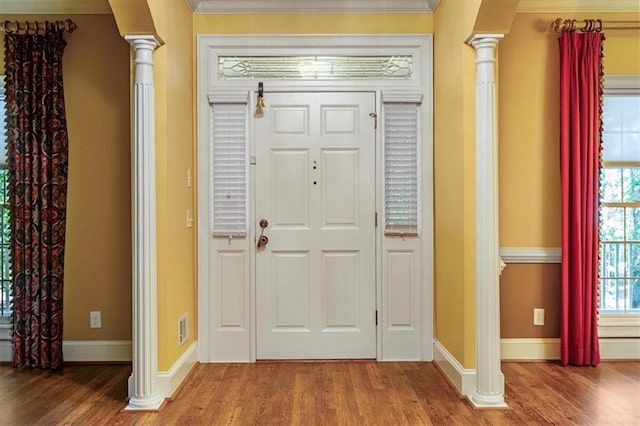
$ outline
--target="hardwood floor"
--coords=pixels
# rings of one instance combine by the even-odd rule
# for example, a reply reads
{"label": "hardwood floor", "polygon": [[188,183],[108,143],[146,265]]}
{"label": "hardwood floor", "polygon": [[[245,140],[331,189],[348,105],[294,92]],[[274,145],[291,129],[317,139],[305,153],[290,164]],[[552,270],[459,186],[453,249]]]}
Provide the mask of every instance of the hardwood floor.
{"label": "hardwood floor", "polygon": [[176,397],[156,413],[134,413],[122,411],[126,404],[126,383],[131,367],[122,365],[68,365],[61,374],[32,370],[15,370],[8,366],[0,366],[0,425],[65,424],[92,425],[224,425],[228,424],[301,425],[476,425],[524,424],[611,425],[640,425],[640,362],[603,363],[596,368],[563,367],[552,363],[503,363],[502,368],[506,378],[506,398],[509,408],[498,410],[475,410],[452,389],[433,364],[412,362],[399,363],[364,362],[221,364],[201,364],[196,367]]}

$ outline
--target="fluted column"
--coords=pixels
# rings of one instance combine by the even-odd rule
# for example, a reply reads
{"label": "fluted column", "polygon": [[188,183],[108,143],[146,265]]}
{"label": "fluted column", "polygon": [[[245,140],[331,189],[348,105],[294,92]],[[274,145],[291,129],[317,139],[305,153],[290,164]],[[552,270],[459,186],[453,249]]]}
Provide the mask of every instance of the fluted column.
{"label": "fluted column", "polygon": [[468,42],[476,49],[476,103],[475,107],[476,207],[476,326],[477,388],[471,399],[476,407],[505,407],[500,361],[500,327],[499,280],[501,261],[499,254],[498,223],[498,140],[495,54],[498,41],[504,36],[501,34],[479,34],[471,37]]}
{"label": "fluted column", "polygon": [[156,247],[155,120],[155,103],[153,69],[153,52],[159,44],[157,39],[150,35],[125,36],[135,53],[134,65],[133,154],[132,169],[133,185],[132,192],[133,226],[133,350],[132,369],[133,391],[126,410],[153,410],[159,408],[163,400],[157,391],[157,270]]}

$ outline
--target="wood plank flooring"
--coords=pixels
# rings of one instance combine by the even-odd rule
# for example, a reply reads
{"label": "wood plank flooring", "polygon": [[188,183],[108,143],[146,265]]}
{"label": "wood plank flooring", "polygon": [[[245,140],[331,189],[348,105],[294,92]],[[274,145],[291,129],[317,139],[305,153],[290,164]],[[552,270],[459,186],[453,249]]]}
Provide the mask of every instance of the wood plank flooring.
{"label": "wood plank flooring", "polygon": [[609,362],[594,368],[563,367],[553,363],[503,363],[502,370],[506,378],[506,398],[509,408],[497,410],[476,410],[457,395],[432,363],[380,363],[364,361],[352,362],[226,364],[201,364],[196,367],[176,397],[156,413],[134,413],[122,411],[126,404],[126,384],[131,368],[125,365],[68,365],[61,374],[38,370],[15,370],[8,366],[0,366],[0,425],[50,425],[67,424],[90,425],[412,425],[513,425],[546,424],[579,425],[640,425],[640,362]]}

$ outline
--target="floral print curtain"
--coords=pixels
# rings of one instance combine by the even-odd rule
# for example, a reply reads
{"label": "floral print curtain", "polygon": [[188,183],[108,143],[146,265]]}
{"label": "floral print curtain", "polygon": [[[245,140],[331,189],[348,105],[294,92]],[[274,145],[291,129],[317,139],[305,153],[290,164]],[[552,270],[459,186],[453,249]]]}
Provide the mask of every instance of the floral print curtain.
{"label": "floral print curtain", "polygon": [[9,206],[11,214],[11,261],[13,272],[13,367],[23,366],[56,369],[62,367],[63,297],[63,282],[68,159],[68,143],[62,75],[62,56],[66,44],[61,30],[50,28],[42,34],[6,34],[4,39],[5,57],[6,117],[9,182]]}

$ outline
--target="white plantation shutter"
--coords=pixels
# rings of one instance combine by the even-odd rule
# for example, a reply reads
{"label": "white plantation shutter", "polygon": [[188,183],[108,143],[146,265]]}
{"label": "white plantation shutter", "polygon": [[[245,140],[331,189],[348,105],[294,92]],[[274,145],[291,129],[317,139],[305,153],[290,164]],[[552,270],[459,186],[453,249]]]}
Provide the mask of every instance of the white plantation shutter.
{"label": "white plantation shutter", "polygon": [[418,150],[419,104],[414,102],[384,102],[384,191],[385,201],[385,235],[417,235],[418,229],[419,186],[418,179]]}
{"label": "white plantation shutter", "polygon": [[212,137],[213,223],[213,236],[246,236],[248,227],[247,218],[247,196],[248,192],[247,165],[247,103],[217,103],[212,105],[211,133]]}

